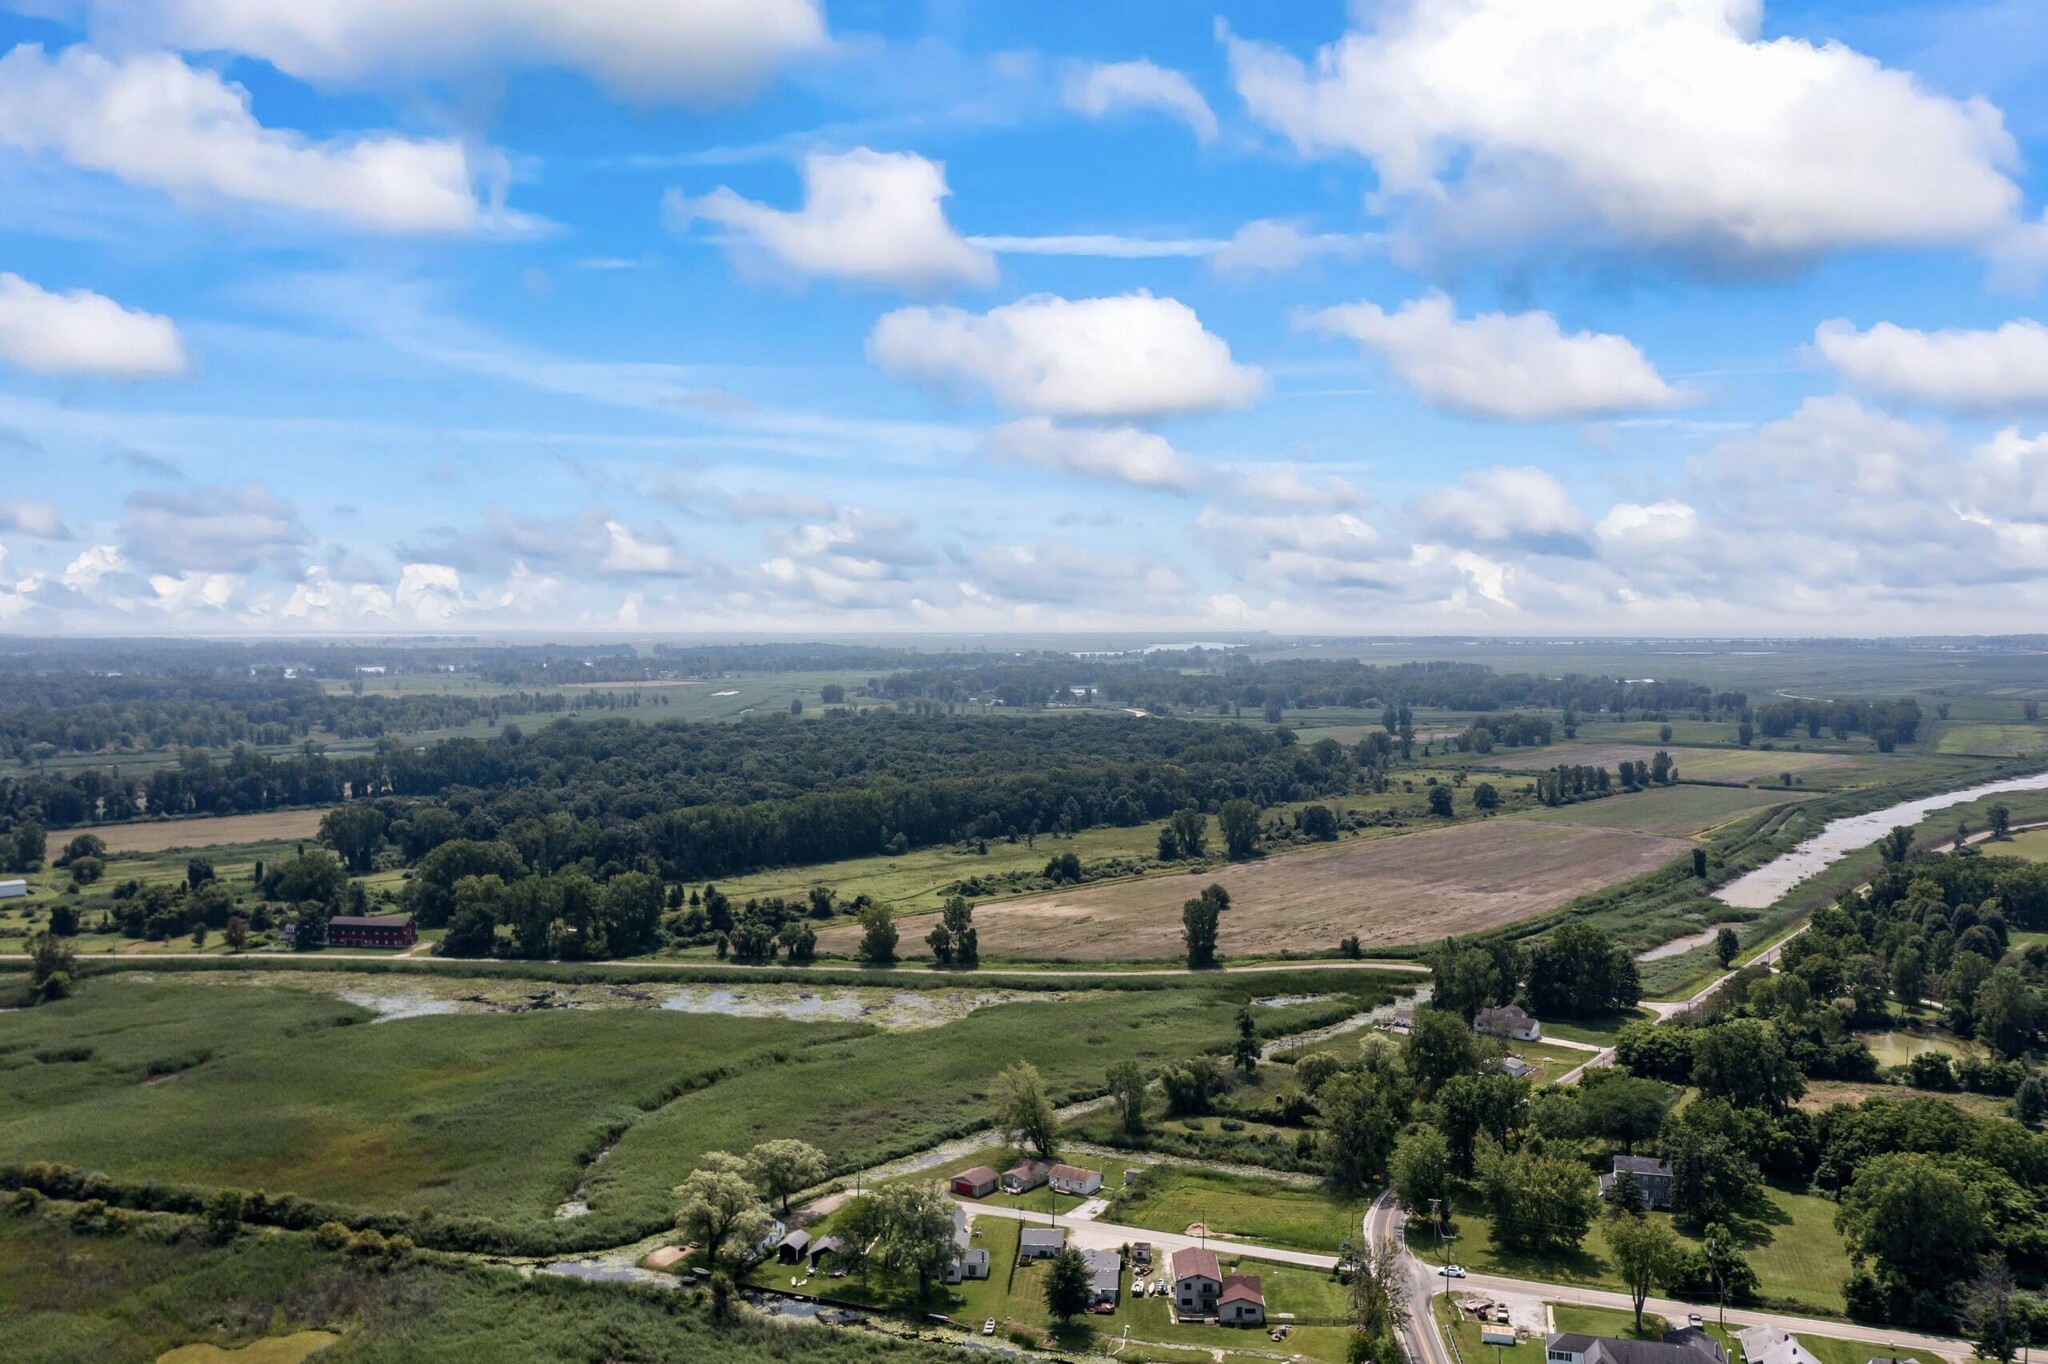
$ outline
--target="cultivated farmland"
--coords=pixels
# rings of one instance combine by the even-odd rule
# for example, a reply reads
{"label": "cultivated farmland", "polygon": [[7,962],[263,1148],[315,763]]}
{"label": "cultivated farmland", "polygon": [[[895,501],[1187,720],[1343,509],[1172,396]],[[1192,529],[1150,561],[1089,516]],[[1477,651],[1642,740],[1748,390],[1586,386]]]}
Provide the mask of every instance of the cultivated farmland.
{"label": "cultivated farmland", "polygon": [[[1233,907],[1223,918],[1219,947],[1229,957],[1331,949],[1349,933],[1368,947],[1419,943],[1493,928],[1548,911],[1586,892],[1648,872],[1686,852],[1690,845],[1680,840],[1613,830],[1579,829],[1497,818],[1395,837],[1367,839],[1199,872],[1098,885],[982,906],[975,915],[981,950],[985,956],[1019,959],[1168,960],[1182,955],[1181,905],[1213,879],[1231,892]],[[820,946],[850,952],[860,930],[840,924],[820,934]],[[932,916],[920,914],[899,923],[906,951],[931,928]]]}

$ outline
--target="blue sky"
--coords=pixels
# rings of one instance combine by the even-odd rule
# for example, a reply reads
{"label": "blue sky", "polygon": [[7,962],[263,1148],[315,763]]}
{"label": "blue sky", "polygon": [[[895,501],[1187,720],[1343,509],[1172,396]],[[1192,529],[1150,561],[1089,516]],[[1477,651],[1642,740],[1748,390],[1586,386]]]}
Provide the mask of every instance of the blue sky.
{"label": "blue sky", "polygon": [[2035,629],[2048,562],[2048,332],[2037,320],[2048,257],[2048,28],[2025,2],[1764,4],[1757,0],[1402,0],[1225,6],[581,0],[306,0],[275,13],[229,0],[0,0],[0,630],[229,633],[535,629],[621,632],[1259,628],[1347,632],[1832,633]]}

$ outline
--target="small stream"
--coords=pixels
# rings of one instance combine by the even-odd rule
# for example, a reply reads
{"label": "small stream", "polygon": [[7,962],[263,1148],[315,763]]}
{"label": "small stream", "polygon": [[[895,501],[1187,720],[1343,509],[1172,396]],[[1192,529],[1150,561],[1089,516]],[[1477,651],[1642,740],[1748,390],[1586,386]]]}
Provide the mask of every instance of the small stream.
{"label": "small stream", "polygon": [[1797,847],[1715,891],[1714,897],[1735,908],[1756,909],[1769,908],[1797,885],[1851,853],[1873,844],[1895,826],[1914,826],[1933,812],[1996,794],[2048,789],[2048,771],[2023,777],[2002,780],[1904,802],[1872,812],[1835,819]]}

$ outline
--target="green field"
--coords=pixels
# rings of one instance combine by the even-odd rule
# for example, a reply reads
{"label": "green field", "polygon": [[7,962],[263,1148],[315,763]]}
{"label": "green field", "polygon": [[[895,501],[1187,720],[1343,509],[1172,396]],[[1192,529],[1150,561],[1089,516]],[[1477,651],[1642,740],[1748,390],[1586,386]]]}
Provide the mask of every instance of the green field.
{"label": "green field", "polygon": [[1547,809],[1532,809],[1519,817],[1578,827],[1609,828],[1670,835],[1696,835],[1789,797],[1775,790],[1682,784]]}
{"label": "green field", "polygon": [[[307,990],[253,986],[204,990],[175,978],[150,983],[120,976],[89,980],[75,998],[10,1019],[0,1058],[0,1160],[46,1160],[99,1169],[123,1179],[298,1193],[327,1203],[403,1215],[478,1219],[525,1245],[601,1244],[643,1234],[669,1217],[669,1193],[706,1149],[741,1150],[769,1137],[800,1136],[823,1148],[841,1171],[918,1150],[985,1124],[987,1082],[1013,1060],[1034,1059],[1058,1101],[1095,1092],[1110,1061],[1131,1058],[1151,1064],[1226,1045],[1243,988],[1217,983],[1177,990],[1117,991],[990,1007],[923,1032],[883,1032],[865,1025],[724,1017],[635,1009],[555,1010],[513,1015],[445,1015],[367,1024],[368,1011]],[[588,1183],[589,1217],[557,1223],[552,1210],[575,1189],[584,1160],[624,1132]],[[1267,1028],[1329,1017],[1332,1005],[1272,1011]]]}
{"label": "green field", "polygon": [[1951,720],[1936,723],[1932,750],[1942,754],[1963,754],[2001,757],[2048,753],[2048,725],[2019,721],[2004,723]]}
{"label": "green field", "polygon": [[2001,843],[1988,843],[1981,846],[1987,854],[2020,857],[2035,861],[2048,860],[2048,828],[2021,831],[2011,836],[2009,841]]}
{"label": "green field", "polygon": [[[1848,1255],[1833,1224],[1835,1205],[1824,1198],[1767,1188],[1764,1210],[1736,1220],[1732,1227],[1758,1276],[1765,1299],[1831,1315],[1843,1313],[1842,1285],[1851,1271]],[[1611,1263],[1603,1222],[1597,1219],[1577,1252],[1561,1255],[1501,1250],[1494,1247],[1489,1223],[1478,1207],[1460,1200],[1454,1239],[1444,1243],[1445,1256],[1477,1272],[1518,1278],[1620,1290],[1623,1286]],[[1434,1239],[1423,1223],[1411,1227],[1411,1242],[1416,1252],[1434,1261],[1437,1257]],[[1668,1214],[1652,1213],[1659,1220],[1668,1220]]]}
{"label": "green field", "polygon": [[1322,1254],[1335,1254],[1341,1242],[1356,1240],[1365,1202],[1347,1202],[1317,1190],[1271,1180],[1225,1174],[1168,1164],[1147,1173],[1136,1187],[1119,1192],[1103,1220],[1181,1234],[1194,1224],[1206,1224],[1212,1237]]}
{"label": "green field", "polygon": [[[801,1359],[819,1364],[942,1364],[959,1358],[956,1349],[903,1342],[879,1334],[758,1320],[720,1331],[709,1326],[696,1298],[680,1303],[640,1290],[447,1260],[419,1259],[396,1274],[343,1254],[319,1251],[305,1234],[246,1234],[226,1246],[189,1234],[171,1236],[183,1219],[151,1219],[152,1235],[83,1235],[68,1230],[55,1207],[46,1215],[0,1217],[0,1364],[68,1364],[85,1358],[110,1364],[148,1364],[183,1346],[276,1348],[279,1339],[309,1329],[336,1332],[342,1339],[312,1357],[322,1364],[546,1364],[585,1359],[685,1361],[689,1364],[760,1364]],[[253,1352],[212,1356],[239,1364],[277,1357]]]}

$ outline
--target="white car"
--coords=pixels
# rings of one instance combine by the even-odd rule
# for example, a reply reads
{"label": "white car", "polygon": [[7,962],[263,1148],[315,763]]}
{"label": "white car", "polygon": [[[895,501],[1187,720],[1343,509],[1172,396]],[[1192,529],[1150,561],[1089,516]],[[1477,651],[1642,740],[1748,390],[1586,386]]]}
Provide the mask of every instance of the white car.
{"label": "white car", "polygon": [[1698,1313],[1692,1313],[1688,1315],[1688,1326],[1693,1329],[1703,1329],[1704,1325],[1704,1320],[1702,1315]]}
{"label": "white car", "polygon": [[996,1322],[994,1318],[985,1319],[982,1329],[983,1336],[991,1336],[995,1333],[996,1327]]}
{"label": "white car", "polygon": [[1439,1276],[1450,1278],[1464,1278],[1467,1274],[1466,1268],[1458,1265],[1453,1264],[1444,1266],[1437,1271]]}

